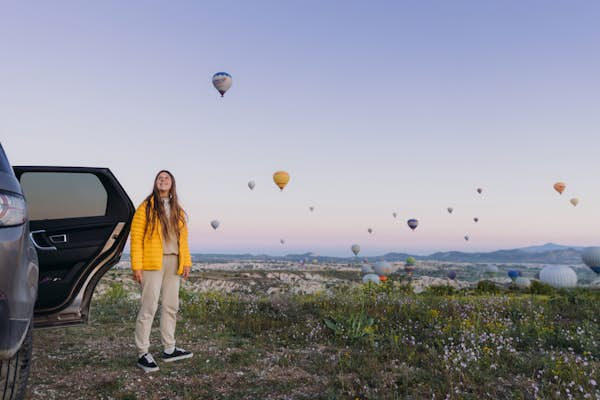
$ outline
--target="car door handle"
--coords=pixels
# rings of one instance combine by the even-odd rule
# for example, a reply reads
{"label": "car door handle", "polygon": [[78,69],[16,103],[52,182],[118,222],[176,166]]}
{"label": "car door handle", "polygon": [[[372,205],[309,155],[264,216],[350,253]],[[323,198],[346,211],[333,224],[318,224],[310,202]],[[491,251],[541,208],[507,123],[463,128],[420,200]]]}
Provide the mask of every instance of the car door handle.
{"label": "car door handle", "polygon": [[35,241],[34,236],[36,234],[44,233],[47,231],[43,230],[36,230],[38,231],[34,231],[30,232],[30,238],[35,247],[39,250],[46,251],[56,251],[57,249],[56,247],[52,246],[41,246]]}
{"label": "car door handle", "polygon": [[67,243],[67,238],[66,234],[57,234],[59,235],[55,235],[49,236],[49,240],[53,243],[57,244],[60,243]]}

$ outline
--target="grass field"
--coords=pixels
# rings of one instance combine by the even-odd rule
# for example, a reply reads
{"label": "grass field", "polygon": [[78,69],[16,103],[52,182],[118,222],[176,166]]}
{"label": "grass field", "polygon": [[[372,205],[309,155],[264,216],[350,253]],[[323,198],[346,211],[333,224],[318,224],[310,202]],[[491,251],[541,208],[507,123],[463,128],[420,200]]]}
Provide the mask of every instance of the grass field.
{"label": "grass field", "polygon": [[[393,281],[379,286],[339,285],[331,294],[248,296],[213,292],[202,293],[183,288],[177,331],[178,345],[194,352],[194,358],[170,364],[160,363],[160,372],[147,374],[137,369],[133,333],[138,300],[132,299],[130,285],[112,280],[107,291],[95,297],[90,324],[75,327],[35,331],[34,360],[29,386],[29,399],[485,399],[600,399],[600,291],[588,289],[558,291],[536,283],[530,290],[507,289],[483,282],[478,287],[458,292],[447,286],[432,287],[420,294],[414,294],[408,285]],[[152,334],[152,351],[157,357],[161,350],[157,326],[158,315]]]}

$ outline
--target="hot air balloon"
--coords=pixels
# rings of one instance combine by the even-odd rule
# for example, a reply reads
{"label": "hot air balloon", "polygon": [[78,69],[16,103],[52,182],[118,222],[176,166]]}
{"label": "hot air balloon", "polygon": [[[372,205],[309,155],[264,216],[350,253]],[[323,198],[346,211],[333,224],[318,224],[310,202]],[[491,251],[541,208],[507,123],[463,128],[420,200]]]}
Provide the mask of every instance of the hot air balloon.
{"label": "hot air balloon", "polygon": [[478,217],[474,217],[473,219],[475,223],[476,222],[477,223],[479,219]]}
{"label": "hot air balloon", "polygon": [[219,227],[220,223],[218,220],[213,220],[212,222],[211,220],[210,226],[211,224],[212,228],[216,230]]}
{"label": "hot air balloon", "polygon": [[392,213],[392,214],[395,219],[397,217],[397,213],[395,212]]}
{"label": "hot air balloon", "polygon": [[416,219],[410,219],[407,221],[407,225],[414,231],[417,227],[419,224],[418,220]]}
{"label": "hot air balloon", "polygon": [[588,247],[583,250],[581,255],[582,259],[586,266],[593,270],[596,274],[600,274],[600,247]]}
{"label": "hot air balloon", "polygon": [[353,244],[351,247],[351,251],[353,252],[356,257],[360,251],[360,246],[357,244]]}
{"label": "hot air balloon", "polygon": [[248,184],[248,188],[249,186],[250,190],[253,190],[255,186],[255,182],[253,181],[249,181]]}
{"label": "hot air balloon", "polygon": [[556,288],[569,288],[577,286],[577,276],[574,270],[568,266],[558,265],[551,265],[543,268],[540,273],[540,280]]}
{"label": "hot air balloon", "polygon": [[465,241],[469,241],[470,237],[467,235],[465,235],[464,238]]}
{"label": "hot air balloon", "polygon": [[453,208],[452,207],[448,207],[447,209],[448,213],[452,214],[451,213],[453,212]]}
{"label": "hot air balloon", "polygon": [[566,187],[566,184],[563,182],[556,182],[553,186],[554,189],[560,194],[562,194]]}
{"label": "hot air balloon", "polygon": [[379,261],[375,263],[374,269],[375,273],[381,276],[384,275],[388,275],[394,272],[394,268],[391,263],[384,261]]}
{"label": "hot air balloon", "polygon": [[507,274],[513,282],[520,276],[521,276],[521,272],[517,270],[509,270]]}
{"label": "hot air balloon", "polygon": [[514,282],[518,287],[522,289],[527,288],[531,285],[531,281],[529,278],[520,276],[521,277],[517,277]]}
{"label": "hot air balloon", "polygon": [[477,188],[477,193],[481,194],[483,190],[482,188]]}
{"label": "hot air balloon", "polygon": [[312,213],[314,210],[314,206],[309,206],[309,209]]}
{"label": "hot air balloon", "polygon": [[579,201],[579,199],[577,198],[572,198],[571,197],[570,202],[574,207],[578,205]]}
{"label": "hot air balloon", "polygon": [[232,79],[231,75],[226,72],[216,72],[212,78],[212,82],[214,86],[218,91],[221,95],[222,98],[232,84]]}
{"label": "hot air balloon", "polygon": [[497,266],[493,265],[489,264],[491,265],[486,265],[485,269],[484,270],[485,274],[489,276],[494,276],[499,273],[499,270]]}
{"label": "hot air balloon", "polygon": [[370,235],[372,232],[372,228],[368,228],[367,230]]}
{"label": "hot air balloon", "polygon": [[280,243],[283,244],[285,244],[285,240],[284,239],[280,239]]}
{"label": "hot air balloon", "polygon": [[289,181],[290,177],[288,173],[284,171],[278,171],[274,173],[273,178],[273,179],[275,183],[280,189],[282,191]]}
{"label": "hot air balloon", "polygon": [[449,279],[454,280],[456,278],[457,274],[455,271],[449,271],[447,275]]}
{"label": "hot air balloon", "polygon": [[365,284],[369,282],[376,283],[374,284],[379,284],[380,282],[379,276],[376,274],[367,274],[363,276],[362,280]]}
{"label": "hot air balloon", "polygon": [[383,275],[378,278],[381,280],[379,281],[384,282],[388,280],[387,276]]}

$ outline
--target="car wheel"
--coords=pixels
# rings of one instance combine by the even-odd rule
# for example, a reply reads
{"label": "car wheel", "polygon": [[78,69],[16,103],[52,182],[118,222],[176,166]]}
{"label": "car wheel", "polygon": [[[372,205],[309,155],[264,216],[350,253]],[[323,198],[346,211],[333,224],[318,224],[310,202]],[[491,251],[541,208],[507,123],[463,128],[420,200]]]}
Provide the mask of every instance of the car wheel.
{"label": "car wheel", "polygon": [[20,349],[11,359],[5,360],[0,360],[0,390],[1,400],[19,400],[24,398],[31,363],[32,351],[32,323],[30,323],[27,333]]}

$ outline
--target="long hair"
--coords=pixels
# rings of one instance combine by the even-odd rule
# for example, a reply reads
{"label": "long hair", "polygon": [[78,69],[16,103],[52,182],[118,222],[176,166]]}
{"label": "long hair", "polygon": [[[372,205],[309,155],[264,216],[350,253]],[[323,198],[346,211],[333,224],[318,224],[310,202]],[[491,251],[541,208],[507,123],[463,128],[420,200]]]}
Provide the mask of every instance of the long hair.
{"label": "long hair", "polygon": [[[160,170],[157,174],[154,180],[153,190],[151,194],[147,196],[145,200],[146,204],[146,224],[144,232],[144,238],[148,232],[152,233],[157,227],[157,221],[159,221],[162,227],[162,232],[164,239],[173,235],[179,240],[180,234],[180,222],[186,223],[187,215],[179,203],[176,188],[176,184],[174,176],[167,170]],[[172,183],[169,193],[170,203],[170,215],[168,219],[158,188],[157,183],[159,175],[164,172],[170,176]]]}

